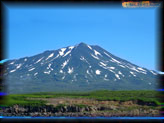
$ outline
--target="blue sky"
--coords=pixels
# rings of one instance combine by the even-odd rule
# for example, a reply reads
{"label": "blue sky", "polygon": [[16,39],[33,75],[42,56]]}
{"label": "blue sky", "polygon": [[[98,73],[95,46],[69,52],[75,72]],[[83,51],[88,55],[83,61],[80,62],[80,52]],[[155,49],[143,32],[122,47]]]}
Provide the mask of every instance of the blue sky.
{"label": "blue sky", "polygon": [[107,8],[109,7],[85,7],[81,6],[79,7],[75,7],[71,6],[65,7],[56,6],[47,8],[47,7],[32,8],[32,7],[13,7],[5,5],[8,9],[7,18],[7,26],[8,24],[7,33],[7,52],[8,54],[7,59],[15,59],[28,56],[32,56],[43,52],[47,50],[53,50],[61,48],[66,46],[75,45],[81,42],[91,45],[98,45],[105,49],[111,53],[119,57],[127,60],[137,65],[150,69],[157,70],[157,44],[158,40],[157,33],[158,35],[157,29],[158,17],[157,8],[138,8],[130,9],[119,7]]}

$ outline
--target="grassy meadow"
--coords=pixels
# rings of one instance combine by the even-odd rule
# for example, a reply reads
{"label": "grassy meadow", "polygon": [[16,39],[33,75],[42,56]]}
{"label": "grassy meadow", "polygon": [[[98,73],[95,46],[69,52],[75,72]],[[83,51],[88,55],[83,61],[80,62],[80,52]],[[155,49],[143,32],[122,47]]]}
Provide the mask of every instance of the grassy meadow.
{"label": "grassy meadow", "polygon": [[159,101],[160,93],[156,91],[147,90],[125,91],[115,91],[103,90],[99,90],[101,91],[83,92],[74,93],[70,93],[62,92],[64,93],[50,92],[33,93],[29,94],[15,94],[7,95],[1,104],[1,105],[6,106],[11,106],[16,104],[24,106],[26,105],[35,106],[42,106],[46,104],[46,101],[42,100],[31,100],[28,98],[58,98],[62,97],[69,98],[79,98],[94,99],[100,101],[124,101],[137,100],[141,100],[145,102],[153,102],[157,104],[158,105],[160,105],[160,99]]}

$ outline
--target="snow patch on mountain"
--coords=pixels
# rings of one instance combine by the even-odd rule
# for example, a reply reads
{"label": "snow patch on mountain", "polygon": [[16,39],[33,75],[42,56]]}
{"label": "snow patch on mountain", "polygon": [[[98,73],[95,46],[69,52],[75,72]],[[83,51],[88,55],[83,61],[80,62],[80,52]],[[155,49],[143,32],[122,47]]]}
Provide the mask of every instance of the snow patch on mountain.
{"label": "snow patch on mountain", "polygon": [[72,50],[74,47],[75,46],[71,46],[68,48]]}
{"label": "snow patch on mountain", "polygon": [[46,59],[47,60],[55,55],[54,54],[54,53],[50,54]]}
{"label": "snow patch on mountain", "polygon": [[70,75],[73,71],[73,66],[72,68],[68,68],[68,72]]}
{"label": "snow patch on mountain", "polygon": [[44,71],[45,74],[50,74],[51,71]]}
{"label": "snow patch on mountain", "polygon": [[146,72],[142,71],[140,71],[140,73],[147,74]]}
{"label": "snow patch on mountain", "polygon": [[31,71],[35,69],[36,68],[32,68],[27,71]]}
{"label": "snow patch on mountain", "polygon": [[87,45],[88,48],[92,50],[91,46]]}
{"label": "snow patch on mountain", "polygon": [[64,50],[65,52],[66,48],[61,48],[60,50],[62,51],[59,51],[60,56],[64,55]]}
{"label": "snow patch on mountain", "polygon": [[115,62],[121,64],[119,63],[122,63],[117,60],[111,57],[112,60],[109,61]]}
{"label": "snow patch on mountain", "polygon": [[109,81],[109,79],[104,78],[105,81]]}
{"label": "snow patch on mountain", "polygon": [[135,72],[130,71],[131,74],[136,77],[137,76],[133,73]]}
{"label": "snow patch on mountain", "polygon": [[22,65],[23,64],[19,64],[16,68],[17,69],[19,69]]}
{"label": "snow patch on mountain", "polygon": [[100,70],[96,70],[95,73],[98,75],[100,75],[101,71]]}
{"label": "snow patch on mountain", "polygon": [[107,74],[105,74],[104,78],[105,76],[104,80],[107,81],[110,79],[107,79]]}
{"label": "snow patch on mountain", "polygon": [[81,56],[80,59],[81,60],[87,62],[89,65],[89,62],[83,57],[85,56]]}
{"label": "snow patch on mountain", "polygon": [[62,57],[64,57],[71,53],[71,52],[74,47],[75,46],[71,46],[67,48],[70,49],[68,52],[66,52],[64,56]]}
{"label": "snow patch on mountain", "polygon": [[114,62],[121,64],[122,63],[117,60],[113,58],[108,54],[105,52],[103,53],[112,59],[109,61]]}
{"label": "snow patch on mountain", "polygon": [[143,71],[147,71],[145,70],[144,69],[140,67],[136,68]]}
{"label": "snow patch on mountain", "polygon": [[63,73],[63,70],[58,71],[61,73]]}
{"label": "snow patch on mountain", "polygon": [[49,63],[47,69],[49,69],[53,70],[53,68],[51,68],[51,65],[53,64]]}
{"label": "snow patch on mountain", "polygon": [[127,67],[124,66],[119,64],[120,67],[125,68]]}
{"label": "snow patch on mountain", "polygon": [[130,65],[125,65],[130,69],[136,71],[140,73],[147,74],[146,71],[147,73],[147,71],[139,67],[136,69],[134,66]]}
{"label": "snow patch on mountain", "polygon": [[118,73],[118,74],[122,75],[124,78],[124,76],[121,72],[120,70]]}
{"label": "snow patch on mountain", "polygon": [[14,72],[18,69],[13,69],[15,70],[11,70],[10,73]]}
{"label": "snow patch on mountain", "polygon": [[154,74],[155,75],[157,75],[157,73],[156,73],[151,70],[150,72]]}
{"label": "snow patch on mountain", "polygon": [[48,68],[50,68],[52,64],[48,64]]}
{"label": "snow patch on mountain", "polygon": [[37,61],[33,64],[35,64],[41,61],[44,57],[41,58]]}
{"label": "snow patch on mountain", "polygon": [[141,71],[137,70],[134,66],[129,67],[131,66],[126,65],[125,66],[134,71],[139,72]]}
{"label": "snow patch on mountain", "polygon": [[59,53],[58,55],[49,61],[50,62],[54,60],[60,56]]}
{"label": "snow patch on mountain", "polygon": [[120,78],[118,74],[115,74],[115,75],[119,80]]}
{"label": "snow patch on mountain", "polygon": [[102,62],[99,63],[103,65],[103,66],[107,66],[108,65]]}
{"label": "snow patch on mountain", "polygon": [[68,64],[69,60],[68,58],[61,66],[62,66],[62,69]]}
{"label": "snow patch on mountain", "polygon": [[14,64],[16,62],[12,62],[9,64]]}
{"label": "snow patch on mountain", "polygon": [[115,67],[108,67],[111,69],[115,69]]}
{"label": "snow patch on mountain", "polygon": [[62,80],[65,79],[65,75],[64,77],[63,75]]}
{"label": "snow patch on mountain", "polygon": [[90,74],[89,71],[90,70],[87,70],[87,74]]}
{"label": "snow patch on mountain", "polygon": [[67,56],[70,52],[71,53],[72,50],[69,50],[68,53],[67,51],[63,57]]}
{"label": "snow patch on mountain", "polygon": [[104,54],[111,58],[111,56],[105,52],[104,53]]}
{"label": "snow patch on mountain", "polygon": [[22,64],[18,64],[17,66],[16,64],[16,69],[11,70],[10,73],[14,72],[22,66]]}
{"label": "snow patch on mountain", "polygon": [[94,50],[95,55],[98,56],[96,55],[101,55],[102,56],[98,51]]}
{"label": "snow patch on mountain", "polygon": [[115,74],[115,72],[113,70],[109,69],[108,68],[109,71]]}
{"label": "snow patch on mountain", "polygon": [[83,55],[82,57],[81,55],[80,60],[84,60],[85,59]]}
{"label": "snow patch on mountain", "polygon": [[100,59],[92,54],[91,55],[92,57],[98,60]]}
{"label": "snow patch on mountain", "polygon": [[35,76],[39,73],[37,72],[33,74],[35,75],[33,76]]}
{"label": "snow patch on mountain", "polygon": [[[87,74],[92,78],[93,78],[92,74],[88,71],[90,70],[87,70]],[[91,72],[93,73],[92,69]]]}

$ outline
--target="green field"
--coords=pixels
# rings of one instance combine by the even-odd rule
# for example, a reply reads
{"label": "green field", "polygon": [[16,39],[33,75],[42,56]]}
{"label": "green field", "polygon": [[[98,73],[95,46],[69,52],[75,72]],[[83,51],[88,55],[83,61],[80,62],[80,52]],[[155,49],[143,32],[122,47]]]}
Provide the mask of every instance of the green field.
{"label": "green field", "polygon": [[141,100],[145,102],[154,102],[158,105],[160,105],[160,99],[159,101],[160,93],[156,91],[145,90],[135,91],[113,91],[105,90],[101,90],[99,91],[87,92],[69,93],[65,93],[47,92],[36,93],[26,94],[15,94],[6,96],[1,105],[6,106],[11,106],[15,104],[23,105],[38,106],[45,105],[46,103],[46,101],[36,100],[30,100],[26,98],[57,98],[61,97],[72,98],[84,98],[100,100],[109,101],[111,100],[116,101],[120,101],[137,100]]}

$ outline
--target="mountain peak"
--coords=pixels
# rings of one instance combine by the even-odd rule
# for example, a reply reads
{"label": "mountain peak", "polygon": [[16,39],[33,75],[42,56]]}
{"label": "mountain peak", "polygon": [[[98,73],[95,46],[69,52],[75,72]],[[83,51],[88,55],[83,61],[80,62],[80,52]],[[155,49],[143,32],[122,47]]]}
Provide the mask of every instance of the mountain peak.
{"label": "mountain peak", "polygon": [[88,45],[86,43],[82,42],[81,42],[77,45],[81,46],[82,45]]}
{"label": "mountain peak", "polygon": [[64,88],[66,92],[67,91],[83,91],[104,89],[113,90],[122,90],[120,89],[128,90],[151,89],[155,89],[155,86],[158,85],[157,80],[158,74],[154,71],[150,71],[148,70],[133,64],[125,60],[115,56],[110,53],[104,49],[95,45],[89,45],[83,42],[81,42],[74,46],[69,46],[53,51],[48,51],[31,57],[27,57],[16,60],[12,60],[8,61],[5,65],[5,73],[4,71],[5,80],[8,85],[8,93],[18,93],[37,92],[42,91],[46,92],[51,91],[59,91]]}

